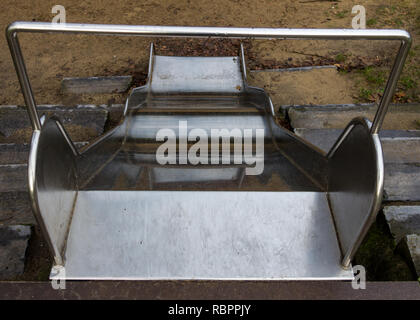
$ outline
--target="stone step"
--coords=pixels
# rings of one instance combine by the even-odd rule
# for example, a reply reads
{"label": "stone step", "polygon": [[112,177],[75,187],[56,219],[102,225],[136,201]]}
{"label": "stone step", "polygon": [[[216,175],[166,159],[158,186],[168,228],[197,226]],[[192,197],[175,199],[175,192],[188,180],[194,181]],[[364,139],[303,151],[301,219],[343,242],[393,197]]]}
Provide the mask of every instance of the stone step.
{"label": "stone step", "polygon": [[102,76],[102,77],[73,78],[63,78],[61,85],[61,88],[64,93],[80,94],[89,93],[122,93],[128,90],[132,82],[132,76],[110,76],[106,77]]}
{"label": "stone step", "polygon": [[25,164],[28,162],[29,150],[29,144],[25,143],[0,143],[0,165],[15,164]]}
{"label": "stone step", "polygon": [[13,225],[17,224],[32,225],[36,224],[36,222],[31,208],[28,191],[8,191],[0,192],[0,225]]}
{"label": "stone step", "polygon": [[25,259],[25,255],[29,239],[31,235],[31,227],[23,225],[3,226],[0,225],[0,279],[10,279],[20,275],[24,272]]}
{"label": "stone step", "polygon": [[[384,130],[380,132],[380,137],[383,149],[385,166],[384,199],[390,201],[420,201],[420,130]],[[340,135],[343,129],[309,129],[297,128],[295,133],[324,151],[328,152]]]}
{"label": "stone step", "polygon": [[[30,144],[26,143],[0,143],[0,165],[6,165],[27,164],[29,155]],[[75,147],[80,150],[84,146],[89,142],[74,142]]]}
{"label": "stone step", "polygon": [[[0,225],[25,224],[34,224],[35,222],[31,209],[28,193],[27,172],[27,163],[29,152],[29,144],[20,144],[10,143],[8,144],[0,144]],[[79,149],[88,142],[76,142],[75,145]]]}
{"label": "stone step", "polygon": [[[108,110],[102,106],[92,105],[66,106],[46,105],[42,105],[38,107],[38,114],[56,115],[61,120],[70,136],[73,141],[88,141],[98,136],[103,133],[104,128],[108,115]],[[0,107],[0,143],[27,143],[31,140],[32,130],[27,112],[25,107],[17,106],[10,106],[4,105]]]}
{"label": "stone step", "polygon": [[401,240],[407,235],[412,234],[420,234],[420,206],[416,205],[411,206],[409,205],[392,205],[384,207],[383,211],[391,232],[397,243]]}
{"label": "stone step", "polygon": [[407,260],[411,260],[413,264],[414,271],[416,272],[418,277],[420,277],[420,235],[418,234],[411,234],[405,236],[402,241],[404,248],[405,253]]}
{"label": "stone step", "polygon": [[420,164],[416,163],[411,164],[385,163],[384,192],[384,200],[389,201],[420,201]]}
{"label": "stone step", "polygon": [[[420,163],[420,130],[381,130],[380,134],[384,155],[384,159],[386,163]],[[297,135],[305,139],[325,152],[328,152],[337,140],[344,129],[316,129],[298,128],[294,130]]]}
{"label": "stone step", "polygon": [[[12,106],[0,106],[0,225],[6,225],[25,224],[32,225],[36,223],[31,208],[27,188],[27,164],[30,146],[29,143],[32,132],[26,109],[24,107]],[[77,141],[80,137],[81,142],[75,142],[75,146],[80,149],[83,146],[87,144],[86,140],[93,138],[103,133],[105,124],[108,116],[114,123],[118,121],[122,113],[123,105],[91,105],[69,106],[41,105],[38,109],[40,114],[46,113],[49,115],[56,114],[63,122],[72,139]]]}
{"label": "stone step", "polygon": [[[313,106],[286,106],[281,108],[282,112],[287,112],[292,128],[320,129],[324,128],[335,129],[343,129],[354,117],[366,117],[372,121],[377,108],[374,104],[366,104],[364,105],[335,105]],[[395,105],[390,106],[383,125],[382,129],[387,130],[416,130],[420,129],[420,104],[413,104]]]}
{"label": "stone step", "polygon": [[27,177],[27,164],[2,164],[0,167],[0,192],[17,191],[27,191],[28,186]]}

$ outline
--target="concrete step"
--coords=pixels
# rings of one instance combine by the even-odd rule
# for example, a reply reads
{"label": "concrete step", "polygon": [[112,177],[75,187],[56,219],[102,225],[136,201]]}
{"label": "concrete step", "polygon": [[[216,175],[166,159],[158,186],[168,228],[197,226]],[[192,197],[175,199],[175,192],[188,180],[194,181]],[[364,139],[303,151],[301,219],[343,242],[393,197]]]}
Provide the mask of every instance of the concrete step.
{"label": "concrete step", "polygon": [[[27,181],[27,161],[29,154],[29,144],[0,144],[0,192],[17,191],[27,191],[28,186]],[[74,144],[80,148],[81,146],[86,145],[86,142],[79,142]]]}
{"label": "concrete step", "polygon": [[[27,190],[28,186],[27,181],[27,164],[30,146],[29,143],[32,132],[27,113],[25,107],[13,106],[0,106],[0,225],[31,224],[35,224],[35,220],[32,213]],[[120,118],[123,105],[91,105],[69,106],[43,105],[38,108],[40,114],[46,113],[49,115],[55,114],[62,120],[73,141],[82,141],[74,143],[78,149],[87,144],[86,140],[91,139],[103,133],[105,124],[108,117],[115,122]]]}
{"label": "concrete step", "polygon": [[14,224],[32,225],[36,224],[36,222],[31,208],[28,191],[8,191],[0,192],[0,225],[16,225]]}
{"label": "concrete step", "polygon": [[27,177],[27,164],[8,164],[4,165],[0,165],[0,192],[19,191],[27,191],[28,186]]}
{"label": "concrete step", "polygon": [[[30,144],[26,143],[0,143],[0,165],[10,165],[23,164],[27,164],[29,155]],[[80,150],[84,146],[89,142],[74,142],[75,147]]]}
{"label": "concrete step", "polygon": [[31,227],[23,225],[3,226],[0,225],[0,279],[10,279],[20,275],[24,272],[25,255],[29,239],[31,235]]}
{"label": "concrete step", "polygon": [[412,234],[420,234],[420,206],[416,205],[391,205],[384,207],[383,211],[391,232],[395,239],[397,243],[401,240],[407,235]]}
{"label": "concrete step", "polygon": [[420,164],[416,163],[409,164],[385,163],[384,192],[384,201],[420,201]]}
{"label": "concrete step", "polygon": [[[354,117],[366,117],[372,121],[377,109],[375,105],[371,104],[359,105],[353,105],[335,105],[313,106],[286,106],[281,108],[282,111],[287,113],[293,128],[320,129],[343,129]],[[420,104],[405,104],[403,105],[391,105],[385,118],[382,129],[387,130],[420,130]]]}
{"label": "concrete step", "polygon": [[[420,130],[382,130],[380,134],[383,149],[385,166],[385,179],[384,186],[385,190],[384,199],[391,201],[420,201]],[[328,152],[340,135],[343,129],[315,129],[297,128],[295,133],[324,151]]]}
{"label": "concrete step", "polygon": [[64,93],[80,94],[89,93],[122,93],[128,90],[132,82],[132,76],[109,76],[107,77],[98,77],[76,78],[63,78],[61,85],[61,88]]}
{"label": "concrete step", "polygon": [[[382,130],[380,133],[380,137],[383,149],[385,163],[420,163],[420,130]],[[328,152],[337,140],[344,129],[316,129],[298,128],[293,131],[298,135],[319,148],[325,152]]]}
{"label": "concrete step", "polygon": [[[46,105],[37,106],[39,115],[46,114],[51,115],[55,114],[63,123],[72,140],[75,141],[87,141],[98,136],[103,133],[108,114],[108,110],[102,106],[92,105],[66,106]],[[0,107],[0,143],[26,143],[30,142],[32,130],[27,112],[25,108],[20,106],[10,106],[4,105]]]}
{"label": "concrete step", "polygon": [[[35,222],[31,209],[28,193],[27,174],[27,164],[29,153],[30,144],[18,144],[14,143],[4,144],[0,144],[0,225],[27,224],[34,224]],[[79,149],[88,142],[76,142],[75,145]]]}
{"label": "concrete step", "polygon": [[420,235],[418,234],[409,234],[411,235],[406,235],[402,241],[402,242],[407,260],[411,260],[416,273],[419,278],[420,276]]}
{"label": "concrete step", "polygon": [[0,143],[0,165],[13,164],[26,164],[28,160],[29,152],[29,144],[25,143]]}

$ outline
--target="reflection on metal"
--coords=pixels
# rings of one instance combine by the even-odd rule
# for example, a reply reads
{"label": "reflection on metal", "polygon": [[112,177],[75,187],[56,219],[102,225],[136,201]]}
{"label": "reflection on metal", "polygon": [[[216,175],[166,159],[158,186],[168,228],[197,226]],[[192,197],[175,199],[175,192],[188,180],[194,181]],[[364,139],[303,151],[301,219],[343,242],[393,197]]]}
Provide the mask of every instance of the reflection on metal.
{"label": "reflection on metal", "polygon": [[254,192],[182,191],[86,191],[79,194],[68,239],[66,255],[66,279],[73,279],[242,279],[267,279],[350,280],[353,276],[352,271],[341,268],[337,260],[340,253],[325,194],[317,192]]}
{"label": "reflection on metal", "polygon": [[329,197],[331,209],[334,219],[340,244],[343,251],[343,266],[349,267],[353,256],[373,221],[380,206],[382,197],[384,174],[383,154],[378,134],[371,134],[369,121],[363,118],[357,118],[351,121],[329,153]]}
{"label": "reflection on metal", "polygon": [[[152,74],[151,90],[156,93],[168,93],[181,92],[185,94],[197,92],[202,93],[209,92],[207,93],[216,94],[220,92],[227,93],[238,93],[243,90],[242,83],[242,75],[240,69],[236,66],[240,64],[238,57],[216,57],[218,58],[190,57],[155,56]],[[205,79],[201,78],[205,74]]]}
{"label": "reflection on metal", "polygon": [[[76,279],[304,279],[335,280],[352,279],[351,260],[379,209],[383,186],[383,162],[380,142],[377,136],[411,42],[409,34],[400,30],[343,30],[173,27],[34,23],[16,22],[8,27],[6,34],[34,130],[29,163],[29,189],[34,212],[50,246],[56,265],[65,266],[67,278]],[[17,38],[17,32],[54,32],[149,36],[222,37],[273,39],[343,39],[400,40],[402,44],[373,124],[364,119],[354,119],[327,155],[306,141],[278,125],[272,102],[264,90],[247,85],[245,59],[243,47],[237,57],[173,57],[155,56],[151,45],[148,84],[132,91],[126,103],[124,116],[119,125],[77,152],[59,121],[53,118],[47,120],[39,119]],[[179,124],[186,121],[189,130],[200,129],[209,137],[212,129],[227,129],[230,133],[231,157],[235,140],[244,129],[263,130],[263,154],[255,156],[255,163],[237,163],[232,160],[216,165],[212,164],[211,149],[207,150],[208,163],[194,165],[186,161],[178,148],[189,148],[188,141],[183,145]],[[161,165],[156,158],[156,152],[161,142],[156,141],[156,134],[161,128],[171,129],[175,134],[175,154],[168,155],[169,164]],[[246,175],[246,169],[258,165],[264,167],[261,175]],[[256,140],[255,135],[252,140],[244,143],[244,148],[252,147]]]}
{"label": "reflection on metal", "polygon": [[32,205],[37,220],[47,237],[47,241],[53,253],[56,265],[64,263],[63,252],[64,254],[68,231],[70,227],[73,210],[77,195],[77,186],[76,153],[73,145],[69,143],[70,140],[59,122],[60,121],[53,117],[44,122],[40,131],[35,130],[33,134],[28,166],[29,170],[29,186]]}

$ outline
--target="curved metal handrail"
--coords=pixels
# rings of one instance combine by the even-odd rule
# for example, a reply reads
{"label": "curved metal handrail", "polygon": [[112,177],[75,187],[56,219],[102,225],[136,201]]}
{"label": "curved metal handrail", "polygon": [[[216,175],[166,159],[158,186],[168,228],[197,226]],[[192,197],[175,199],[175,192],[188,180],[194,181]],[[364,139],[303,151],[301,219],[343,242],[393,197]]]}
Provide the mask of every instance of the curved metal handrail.
{"label": "curved metal handrail", "polygon": [[409,33],[403,30],[345,29],[295,29],[273,28],[242,28],[208,27],[172,26],[149,26],[90,24],[70,23],[61,24],[42,22],[14,22],[6,28],[6,37],[27,107],[33,130],[40,130],[41,126],[36,108],[36,104],[22,54],[17,35],[19,32],[38,33],[79,33],[99,35],[122,35],[159,37],[207,37],[253,39],[311,39],[334,40],[398,40],[402,42],[398,52],[372,125],[371,131],[374,135],[379,132],[394,92],[411,44],[411,37]]}

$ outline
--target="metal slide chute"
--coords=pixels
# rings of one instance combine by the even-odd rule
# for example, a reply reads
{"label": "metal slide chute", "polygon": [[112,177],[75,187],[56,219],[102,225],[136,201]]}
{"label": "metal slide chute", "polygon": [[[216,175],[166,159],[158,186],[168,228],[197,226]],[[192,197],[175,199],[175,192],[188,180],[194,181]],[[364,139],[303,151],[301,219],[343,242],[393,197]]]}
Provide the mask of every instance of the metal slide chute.
{"label": "metal slide chute", "polygon": [[[53,278],[63,277],[56,270],[65,269],[65,279],[175,279],[334,280],[353,280],[351,261],[381,205],[384,172],[382,151],[378,134],[411,43],[410,34],[400,30],[345,30],[172,27],[74,24],[56,25],[45,23],[17,22],[9,26],[6,34],[34,130],[32,139],[29,163],[29,188],[33,209],[54,257]],[[77,151],[57,118],[39,118],[17,38],[17,32],[52,32],[148,36],[225,37],[264,39],[341,39],[400,40],[401,46],[373,123],[363,118],[353,119],[328,154],[277,124],[270,98],[263,89],[247,85],[244,49],[236,57],[177,57],[155,56],[151,47],[148,82],[145,86],[134,89],[127,100],[120,124],[91,143],[81,151]],[[193,155],[200,158],[193,164],[187,157],[197,142],[211,142],[215,132],[220,134],[224,131],[228,136],[216,136],[215,141],[227,140],[228,151],[205,144]],[[164,142],[168,148],[160,159],[157,155]],[[241,150],[242,161],[235,160],[235,151]],[[245,149],[249,157],[245,162]]]}

